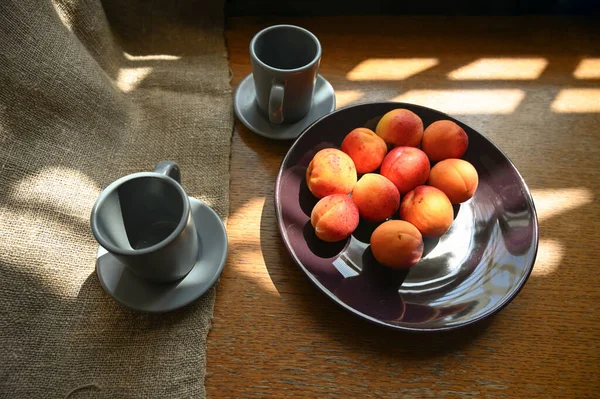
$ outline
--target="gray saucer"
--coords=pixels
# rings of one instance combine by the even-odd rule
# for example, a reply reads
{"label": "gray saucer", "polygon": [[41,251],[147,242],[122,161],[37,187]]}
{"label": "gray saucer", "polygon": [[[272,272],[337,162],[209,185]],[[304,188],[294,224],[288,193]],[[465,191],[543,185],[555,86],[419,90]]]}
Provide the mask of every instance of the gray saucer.
{"label": "gray saucer", "polygon": [[234,107],[236,115],[241,122],[250,130],[262,136],[273,139],[284,140],[289,140],[297,138],[308,126],[323,116],[335,110],[335,94],[333,88],[329,82],[320,75],[317,76],[313,98],[313,104],[308,114],[301,120],[295,123],[278,125],[273,124],[259,112],[255,100],[255,88],[252,74],[249,74],[239,85],[235,93],[234,100]]}
{"label": "gray saucer", "polygon": [[199,238],[199,258],[194,267],[184,278],[175,282],[163,284],[149,282],[136,276],[127,270],[115,257],[99,245],[97,255],[96,271],[102,287],[114,299],[122,305],[136,311],[156,313],[171,311],[186,305],[200,297],[216,282],[224,267],[228,249],[228,241],[225,228],[220,218],[211,208],[201,201],[190,197],[190,203]]}

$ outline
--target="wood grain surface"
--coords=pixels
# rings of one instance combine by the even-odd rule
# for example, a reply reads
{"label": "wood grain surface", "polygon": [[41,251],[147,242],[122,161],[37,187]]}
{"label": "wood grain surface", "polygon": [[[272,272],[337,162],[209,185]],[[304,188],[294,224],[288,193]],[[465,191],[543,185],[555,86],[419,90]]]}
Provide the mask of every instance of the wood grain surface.
{"label": "wood grain surface", "polygon": [[556,18],[322,17],[305,19],[230,18],[226,34],[234,87],[251,71],[248,48],[252,36],[263,27],[278,23],[292,23],[308,28],[318,36],[324,49],[320,73],[334,85],[339,107],[352,103],[394,99],[425,104],[448,112],[485,134],[511,158],[531,188],[539,215],[541,237],[537,260],[531,277],[516,299],[493,318],[469,329],[443,334],[401,334],[372,325],[348,314],[313,287],[287,254],[276,227],[273,199],[274,181],[281,161],[291,143],[264,139],[236,122],[232,153],[231,205],[228,226],[231,253],[219,284],[213,324],[208,340],[207,391],[211,398],[558,398],[600,398],[600,253],[598,241],[600,226],[600,177],[600,33],[598,20]]}

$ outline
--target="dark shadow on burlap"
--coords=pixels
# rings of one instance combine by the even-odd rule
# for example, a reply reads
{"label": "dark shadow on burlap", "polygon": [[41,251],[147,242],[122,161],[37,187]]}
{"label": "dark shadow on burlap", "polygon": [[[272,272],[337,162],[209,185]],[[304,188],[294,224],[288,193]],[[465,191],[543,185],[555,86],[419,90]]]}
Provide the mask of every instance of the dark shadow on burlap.
{"label": "dark shadow on burlap", "polygon": [[189,195],[206,201],[225,219],[228,213],[229,159],[233,120],[226,51],[223,38],[222,1],[140,1],[92,0],[40,2],[32,0],[8,0],[0,5],[0,397],[21,398],[64,397],[72,391],[71,398],[167,398],[204,397],[205,347],[215,296],[215,287],[199,300],[180,310],[160,315],[137,314],[119,306],[101,288],[94,270],[97,245],[89,230],[89,213],[99,192],[114,179],[129,173],[152,169],[159,160],[170,159],[181,164],[183,185]]}

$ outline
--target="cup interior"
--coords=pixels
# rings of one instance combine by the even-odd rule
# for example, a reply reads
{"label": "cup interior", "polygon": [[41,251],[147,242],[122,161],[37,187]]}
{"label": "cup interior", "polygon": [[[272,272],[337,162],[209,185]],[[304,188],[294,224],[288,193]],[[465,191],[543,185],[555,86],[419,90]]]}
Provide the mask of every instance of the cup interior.
{"label": "cup interior", "polygon": [[166,179],[151,177],[141,177],[126,181],[110,192],[98,206],[96,213],[96,224],[99,235],[111,245],[122,250],[141,250],[155,245],[165,240],[174,232],[182,219],[185,207],[185,199],[174,184]]}
{"label": "cup interior", "polygon": [[268,29],[258,34],[254,41],[252,50],[257,58],[265,64],[273,68],[287,70],[298,69],[310,64],[317,59],[320,53],[320,45],[316,37],[303,29],[287,26],[281,26]]}

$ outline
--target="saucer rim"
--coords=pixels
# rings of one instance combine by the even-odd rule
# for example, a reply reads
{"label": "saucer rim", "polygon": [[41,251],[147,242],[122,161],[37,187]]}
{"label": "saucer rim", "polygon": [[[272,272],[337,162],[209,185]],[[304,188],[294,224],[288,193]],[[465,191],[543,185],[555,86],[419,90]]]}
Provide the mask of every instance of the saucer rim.
{"label": "saucer rim", "polygon": [[[209,213],[219,222],[223,236],[223,249],[218,266],[214,268],[214,273],[211,278],[207,280],[206,288],[197,291],[186,300],[174,306],[165,307],[160,309],[143,309],[124,302],[109,289],[102,278],[98,261],[103,256],[113,256],[108,251],[98,257],[102,247],[99,244],[96,254],[95,272],[100,284],[103,289],[115,302],[128,309],[139,313],[154,314],[160,314],[170,312],[187,306],[197,300],[212,288],[218,280],[224,268],[228,254],[229,245],[227,231],[223,221],[212,207],[201,200],[190,196],[190,208],[193,209],[195,203],[208,209]],[[168,286],[179,284],[185,277],[170,283],[160,283],[161,285]],[[197,228],[198,239],[202,239],[202,235],[210,232]],[[149,284],[157,284],[155,283],[147,282],[143,279],[131,273],[132,276],[139,281]],[[201,261],[203,255],[200,255],[190,273]]]}
{"label": "saucer rim", "polygon": [[[266,133],[251,125],[248,120],[238,107],[238,96],[242,88],[246,84],[251,80],[253,81],[253,74],[250,73],[244,77],[237,86],[233,98],[233,103],[235,115],[242,124],[251,131],[256,134],[266,138],[281,141],[286,141],[295,140],[310,126],[316,121],[332,112],[336,111],[336,103],[335,90],[329,81],[322,74],[317,74],[317,79],[321,79],[323,83],[331,88],[332,98],[332,106],[330,110],[322,115],[319,116],[310,122],[303,122],[307,124],[303,128],[298,130],[297,135],[281,137],[280,135],[273,133]],[[287,130],[302,123],[305,119],[301,119],[301,120],[291,124]]]}

